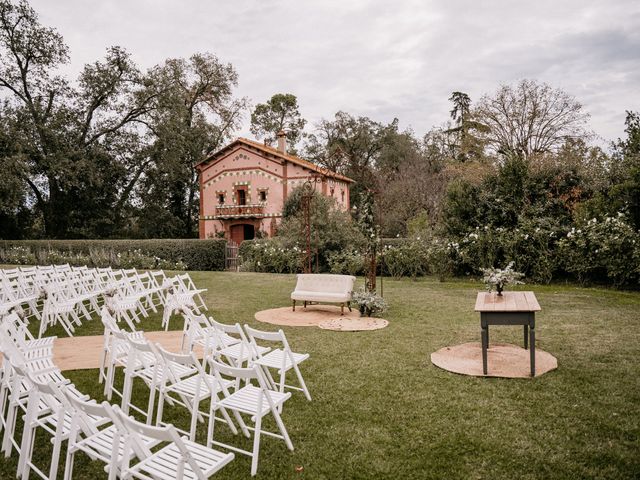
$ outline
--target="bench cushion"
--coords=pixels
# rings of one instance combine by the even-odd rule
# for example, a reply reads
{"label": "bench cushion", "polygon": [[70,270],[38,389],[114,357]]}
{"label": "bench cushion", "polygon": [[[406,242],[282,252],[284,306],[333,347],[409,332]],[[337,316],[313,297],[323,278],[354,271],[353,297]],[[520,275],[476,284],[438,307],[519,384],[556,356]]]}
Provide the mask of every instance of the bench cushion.
{"label": "bench cushion", "polygon": [[331,302],[346,302],[351,301],[351,294],[339,293],[316,292],[308,291],[294,291],[291,295],[292,300],[308,301]]}

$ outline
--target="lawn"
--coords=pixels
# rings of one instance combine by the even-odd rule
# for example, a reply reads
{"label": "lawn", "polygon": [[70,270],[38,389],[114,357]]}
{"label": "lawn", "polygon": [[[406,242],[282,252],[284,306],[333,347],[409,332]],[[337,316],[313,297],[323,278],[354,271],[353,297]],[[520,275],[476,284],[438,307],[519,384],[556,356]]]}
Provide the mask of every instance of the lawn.
{"label": "lawn", "polygon": [[[294,350],[311,353],[311,359],[303,364],[303,373],[314,400],[308,403],[297,391],[282,413],[296,450],[290,453],[281,441],[263,437],[257,478],[360,479],[417,479],[640,478],[640,294],[560,285],[523,287],[534,290],[543,309],[537,316],[537,347],[557,356],[559,369],[535,379],[471,378],[442,371],[429,362],[430,353],[444,346],[479,340],[479,316],[472,311],[479,283],[459,281],[440,283],[430,277],[416,281],[384,279],[384,294],[391,307],[385,314],[390,326],[378,331],[353,333],[326,331],[313,327],[284,328]],[[193,272],[196,285],[207,289],[206,301],[214,318],[225,323],[239,322],[265,329],[276,328],[253,320],[255,311],[289,304],[288,296],[295,282],[293,276],[243,273]],[[97,370],[67,372],[67,376],[85,393],[102,400]],[[234,461],[214,478],[227,479],[249,478],[250,458],[238,455]],[[103,478],[102,464],[77,455],[74,478]],[[491,342],[521,343],[521,328],[492,328]],[[0,460],[0,478],[14,478],[17,458]],[[183,410],[169,409],[168,418],[184,427],[188,421]],[[45,459],[50,448],[45,435],[39,434],[37,455]],[[99,321],[84,325],[80,334],[103,333]],[[144,321],[144,330],[159,330],[159,316]],[[235,441],[223,426],[217,433],[230,442]],[[145,388],[137,389],[144,405]],[[182,328],[175,320],[171,326]]]}

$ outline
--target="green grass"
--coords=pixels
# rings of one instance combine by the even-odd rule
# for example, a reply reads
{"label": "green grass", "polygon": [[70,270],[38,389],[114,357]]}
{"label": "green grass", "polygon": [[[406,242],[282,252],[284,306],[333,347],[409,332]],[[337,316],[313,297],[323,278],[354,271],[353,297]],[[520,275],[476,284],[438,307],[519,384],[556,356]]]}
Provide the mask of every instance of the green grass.
{"label": "green grass", "polygon": [[[479,284],[461,281],[444,283],[428,278],[416,281],[384,279],[384,294],[391,307],[385,315],[391,324],[383,330],[353,333],[325,331],[314,327],[284,328],[294,350],[311,353],[311,359],[303,364],[303,372],[314,400],[308,403],[299,392],[286,405],[283,416],[296,450],[289,453],[283,442],[263,437],[257,478],[360,479],[425,479],[640,478],[640,294],[559,285],[526,287],[534,290],[543,309],[537,316],[537,347],[557,356],[559,369],[534,379],[475,378],[448,373],[430,364],[429,354],[444,346],[479,340],[479,316],[472,311]],[[211,313],[218,321],[247,323],[267,330],[275,327],[254,321],[255,311],[286,305],[295,280],[291,275],[193,272],[196,285],[209,289],[205,298]],[[66,372],[79,389],[97,399],[102,399],[96,370]],[[249,457],[239,456],[215,478],[226,479],[251,478]],[[74,478],[103,478],[102,464],[77,455]],[[521,343],[521,330],[516,327],[493,328],[491,342]],[[0,478],[14,477],[17,458],[0,460]],[[40,432],[37,449],[39,463],[47,465],[50,446]],[[168,418],[183,427],[189,421],[181,409],[168,410]],[[100,322],[89,322],[81,330],[82,334],[102,333]],[[158,315],[142,324],[145,330],[159,330]],[[239,441],[220,426],[220,438],[232,442]],[[145,387],[138,386],[139,404],[146,405]]]}

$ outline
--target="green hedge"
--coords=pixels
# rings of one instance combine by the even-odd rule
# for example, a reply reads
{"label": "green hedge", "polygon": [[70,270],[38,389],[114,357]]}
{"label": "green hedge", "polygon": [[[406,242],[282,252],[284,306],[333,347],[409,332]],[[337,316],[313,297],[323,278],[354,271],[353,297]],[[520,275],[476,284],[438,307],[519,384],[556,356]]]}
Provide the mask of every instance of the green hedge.
{"label": "green hedge", "polygon": [[225,253],[226,241],[222,239],[209,239],[205,240],[193,239],[152,239],[150,240],[0,240],[0,248],[6,248],[15,246],[28,247],[34,252],[41,249],[67,251],[78,253],[89,253],[91,249],[102,249],[111,250],[116,253],[139,250],[150,256],[155,256],[165,260],[176,262],[180,261],[186,264],[188,270],[225,270]]}

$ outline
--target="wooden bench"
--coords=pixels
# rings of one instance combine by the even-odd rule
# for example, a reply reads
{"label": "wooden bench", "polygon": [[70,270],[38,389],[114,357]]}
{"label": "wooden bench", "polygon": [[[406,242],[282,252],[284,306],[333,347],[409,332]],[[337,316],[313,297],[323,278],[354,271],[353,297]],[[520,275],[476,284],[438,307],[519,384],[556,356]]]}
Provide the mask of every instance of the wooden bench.
{"label": "wooden bench", "polygon": [[344,309],[345,303],[351,312],[350,302],[352,297],[353,287],[356,279],[355,276],[327,274],[298,274],[295,290],[291,294],[293,310],[295,312],[296,301],[303,301],[305,309],[307,304],[312,302],[341,303],[341,315],[344,315]]}

